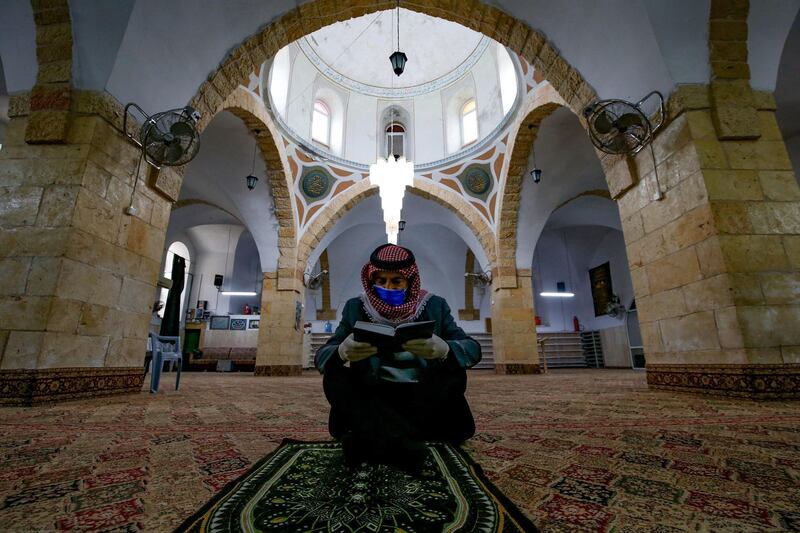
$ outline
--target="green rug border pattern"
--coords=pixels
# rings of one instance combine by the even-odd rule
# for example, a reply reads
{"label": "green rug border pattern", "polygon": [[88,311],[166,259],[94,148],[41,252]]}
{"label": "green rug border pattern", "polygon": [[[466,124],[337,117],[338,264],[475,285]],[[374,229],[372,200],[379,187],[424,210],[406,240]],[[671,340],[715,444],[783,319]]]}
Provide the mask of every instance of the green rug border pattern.
{"label": "green rug border pattern", "polygon": [[[196,512],[188,518],[175,529],[176,533],[199,531],[205,518],[245,481],[283,450],[286,445],[295,444],[337,444],[337,441],[304,441],[288,438],[284,438],[277,448],[252,465],[244,474],[228,483],[223,487],[207,502]],[[494,499],[496,503],[521,532],[538,533],[539,529],[504,494],[486,477],[481,466],[459,447],[443,443],[463,462],[476,481],[480,484],[490,498]]]}

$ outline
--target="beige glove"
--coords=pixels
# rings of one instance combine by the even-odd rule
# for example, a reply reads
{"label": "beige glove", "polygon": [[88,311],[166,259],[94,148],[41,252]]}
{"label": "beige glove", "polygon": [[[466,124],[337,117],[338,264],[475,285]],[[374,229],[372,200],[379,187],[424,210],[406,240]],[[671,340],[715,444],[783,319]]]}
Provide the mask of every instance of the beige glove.
{"label": "beige glove", "polygon": [[416,356],[426,359],[445,359],[449,352],[450,348],[447,342],[442,339],[438,336],[434,334],[430,339],[413,339],[408,341],[402,345],[403,349],[410,352]]}
{"label": "beige glove", "polygon": [[371,344],[368,343],[358,342],[354,340],[354,336],[352,333],[338,346],[338,353],[341,359],[344,361],[356,362],[367,358],[377,353],[377,348]]}

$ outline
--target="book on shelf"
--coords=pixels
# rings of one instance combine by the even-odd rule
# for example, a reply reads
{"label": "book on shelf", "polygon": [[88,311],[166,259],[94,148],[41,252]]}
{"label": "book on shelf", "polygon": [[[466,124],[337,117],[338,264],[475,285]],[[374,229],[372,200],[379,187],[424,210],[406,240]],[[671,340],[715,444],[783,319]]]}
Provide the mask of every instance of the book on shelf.
{"label": "book on shelf", "polygon": [[366,342],[380,348],[388,348],[397,351],[402,350],[401,346],[406,342],[413,339],[429,339],[433,335],[434,329],[435,321],[427,321],[406,323],[394,326],[363,321],[357,321],[353,327],[354,340],[358,342]]}

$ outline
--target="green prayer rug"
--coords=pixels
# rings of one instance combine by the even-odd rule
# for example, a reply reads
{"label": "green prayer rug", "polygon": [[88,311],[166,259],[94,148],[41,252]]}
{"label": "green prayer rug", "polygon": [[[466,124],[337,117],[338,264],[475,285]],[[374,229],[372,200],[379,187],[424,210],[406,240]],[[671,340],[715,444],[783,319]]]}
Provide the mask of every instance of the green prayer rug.
{"label": "green prayer rug", "polygon": [[225,487],[199,511],[180,526],[177,531],[207,532],[266,531],[369,533],[388,532],[536,532],[536,527],[486,479],[478,465],[462,451],[446,443],[427,443],[428,456],[421,472],[415,477],[393,467],[382,465],[363,465],[349,470],[345,467],[341,444],[333,442],[302,442],[286,439],[276,450],[261,460],[247,473]]}

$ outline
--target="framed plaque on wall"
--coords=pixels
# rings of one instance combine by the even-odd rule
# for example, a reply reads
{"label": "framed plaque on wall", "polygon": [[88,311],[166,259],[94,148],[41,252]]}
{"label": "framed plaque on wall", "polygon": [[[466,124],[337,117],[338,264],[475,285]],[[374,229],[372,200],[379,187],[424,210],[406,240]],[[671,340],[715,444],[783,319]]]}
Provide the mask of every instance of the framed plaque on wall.
{"label": "framed plaque on wall", "polygon": [[225,330],[229,329],[230,320],[230,316],[211,316],[210,318],[209,329],[214,330]]}
{"label": "framed plaque on wall", "polygon": [[607,306],[612,300],[613,294],[612,281],[610,271],[610,263],[607,262],[596,267],[589,269],[590,283],[594,308],[595,316],[601,316],[606,314]]}

